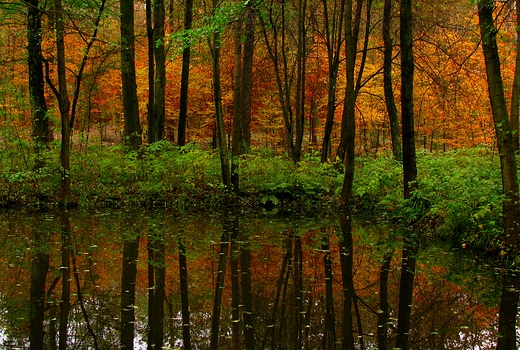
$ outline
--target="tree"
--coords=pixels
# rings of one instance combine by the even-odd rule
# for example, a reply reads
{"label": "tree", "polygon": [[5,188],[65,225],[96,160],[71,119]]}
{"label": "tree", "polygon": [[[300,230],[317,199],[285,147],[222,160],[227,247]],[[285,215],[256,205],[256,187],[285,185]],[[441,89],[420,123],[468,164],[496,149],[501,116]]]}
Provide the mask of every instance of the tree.
{"label": "tree", "polygon": [[[494,123],[497,142],[499,149],[503,191],[505,196],[503,203],[503,231],[504,249],[506,253],[515,255],[519,252],[520,244],[519,236],[520,230],[520,208],[517,177],[517,168],[515,156],[515,149],[513,139],[513,131],[510,125],[506,101],[504,93],[498,48],[496,37],[498,30],[495,25],[493,14],[495,7],[495,0],[478,0],[478,9],[479,23],[485,62],[489,96]],[[502,275],[503,283],[499,319],[499,335],[496,349],[503,350],[516,349],[516,319],[519,295],[518,286],[518,276],[506,270]]]}
{"label": "tree", "polygon": [[188,104],[189,73],[190,66],[191,46],[187,32],[192,29],[193,9],[193,0],[188,0],[185,2],[184,23],[184,28],[185,32],[183,42],[182,71],[180,95],[179,117],[178,128],[178,145],[181,146],[185,145],[186,139],[187,114]]}
{"label": "tree", "polygon": [[383,72],[384,76],[384,91],[385,99],[390,125],[390,129],[392,145],[392,151],[393,155],[396,160],[401,160],[402,156],[402,152],[400,138],[399,119],[393,91],[392,74],[393,48],[391,33],[392,5],[392,0],[384,0],[383,26],[384,56],[384,68]]}
{"label": "tree", "polygon": [[[39,0],[24,0],[27,7],[27,35],[28,43],[27,48],[28,54],[27,58],[29,75],[29,90],[32,118],[32,133],[35,144],[35,149],[38,159],[42,150],[47,147],[52,138],[47,115],[47,105],[45,100],[43,62],[41,43],[42,41],[42,9]],[[36,167],[42,167],[41,161],[37,160]]]}
{"label": "tree", "polygon": [[516,14],[516,53],[515,66],[514,79],[512,88],[511,107],[511,126],[513,134],[513,144],[516,151],[520,150],[520,139],[518,134],[519,130],[520,99],[520,0],[515,0]]}
{"label": "tree", "polygon": [[141,144],[141,127],[139,117],[135,64],[135,43],[134,20],[134,0],[120,0],[120,9],[121,19],[120,23],[121,39],[121,63],[122,85],[122,95],[124,115],[124,133],[125,141],[132,149],[137,150]]}
{"label": "tree", "polygon": [[327,161],[331,150],[331,138],[336,108],[336,94],[338,77],[341,58],[341,50],[344,39],[342,34],[344,27],[343,23],[345,16],[345,0],[340,0],[339,4],[334,2],[332,8],[332,14],[330,14],[329,1],[323,0],[324,18],[323,24],[325,33],[323,34],[327,52],[328,68],[329,72],[328,81],[328,88],[327,111],[324,134],[322,143],[321,162],[323,163]]}
{"label": "tree", "polygon": [[[415,183],[417,176],[415,144],[414,111],[413,91],[414,87],[414,68],[412,18],[412,0],[401,0],[400,25],[401,67],[401,99],[403,162],[403,175],[404,199],[412,199],[412,190],[416,187]],[[415,272],[416,254],[416,247],[413,237],[408,237],[411,232],[405,234],[402,254],[402,262],[399,292],[398,319],[396,347],[406,350],[409,348],[409,336]]]}
{"label": "tree", "polygon": [[153,32],[153,41],[155,65],[154,94],[152,114],[151,120],[149,121],[148,132],[149,143],[155,142],[164,139],[165,117],[165,87],[166,83],[165,46],[165,9],[164,0],[154,0],[153,11],[153,21],[154,25]]}

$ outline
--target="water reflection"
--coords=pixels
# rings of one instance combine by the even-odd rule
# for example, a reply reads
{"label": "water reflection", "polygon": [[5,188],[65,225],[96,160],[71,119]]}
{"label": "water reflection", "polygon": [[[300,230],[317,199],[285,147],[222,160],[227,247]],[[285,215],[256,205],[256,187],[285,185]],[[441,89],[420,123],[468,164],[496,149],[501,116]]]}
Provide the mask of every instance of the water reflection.
{"label": "water reflection", "polygon": [[[2,348],[65,349],[147,348],[224,349],[336,349],[353,347],[387,349],[395,346],[398,328],[399,283],[401,274],[402,236],[385,226],[361,224],[346,216],[339,218],[250,218],[230,213],[212,216],[192,216],[161,212],[104,211],[87,213],[33,214],[6,212],[0,214],[0,279],[0,321]],[[409,345],[415,349],[463,349],[492,347],[496,336],[496,317],[500,286],[486,269],[448,250],[430,246],[418,249],[410,323]]]}

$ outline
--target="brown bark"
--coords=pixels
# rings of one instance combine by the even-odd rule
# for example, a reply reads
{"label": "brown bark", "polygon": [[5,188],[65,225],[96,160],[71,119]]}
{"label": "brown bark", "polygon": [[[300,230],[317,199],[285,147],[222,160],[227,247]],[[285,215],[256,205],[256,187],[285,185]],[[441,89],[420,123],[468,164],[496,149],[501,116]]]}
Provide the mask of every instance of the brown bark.
{"label": "brown bark", "polygon": [[148,94],[147,113],[148,131],[147,133],[148,143],[152,143],[156,141],[154,128],[155,128],[154,100],[155,92],[155,61],[154,54],[155,50],[153,22],[153,13],[152,0],[145,0],[146,32],[147,32],[148,66]]}

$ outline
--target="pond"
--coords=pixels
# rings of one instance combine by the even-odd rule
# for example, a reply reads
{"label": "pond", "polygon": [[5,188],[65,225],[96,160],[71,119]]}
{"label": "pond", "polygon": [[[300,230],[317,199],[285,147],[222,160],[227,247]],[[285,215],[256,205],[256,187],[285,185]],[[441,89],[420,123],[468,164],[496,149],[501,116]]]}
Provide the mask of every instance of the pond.
{"label": "pond", "polygon": [[[401,232],[387,224],[354,217],[350,233],[346,236],[339,216],[294,217],[260,214],[253,216],[228,213],[181,214],[164,210],[148,211],[101,210],[85,212],[49,213],[27,213],[19,211],[0,212],[0,347],[7,349],[54,349],[59,347],[72,349],[155,348],[178,349],[334,349],[352,337],[357,348],[371,349],[383,344],[390,349],[395,343],[401,269]],[[410,347],[414,349],[487,349],[495,346],[500,283],[493,269],[461,251],[438,243],[423,243],[417,251],[411,320]]]}

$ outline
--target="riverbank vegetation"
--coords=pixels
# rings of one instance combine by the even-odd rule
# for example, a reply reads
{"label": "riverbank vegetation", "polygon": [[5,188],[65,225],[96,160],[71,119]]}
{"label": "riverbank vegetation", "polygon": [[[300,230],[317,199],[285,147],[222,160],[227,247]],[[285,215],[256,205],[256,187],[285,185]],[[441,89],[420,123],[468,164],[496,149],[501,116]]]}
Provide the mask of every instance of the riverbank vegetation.
{"label": "riverbank vegetation", "polygon": [[[376,216],[381,219],[404,222],[410,224],[430,226],[440,234],[465,244],[487,246],[496,244],[501,228],[501,208],[503,199],[498,154],[486,146],[440,153],[419,152],[417,161],[419,175],[411,206],[402,197],[402,165],[389,154],[362,156],[357,159],[352,202],[356,211]],[[195,143],[179,147],[167,141],[162,141],[128,153],[123,146],[92,145],[71,155],[71,204],[81,208],[104,207],[164,207],[176,210],[191,211],[215,210],[226,205],[226,198],[232,199],[235,195],[226,192],[221,180],[219,155],[216,151],[205,150]],[[336,210],[343,177],[335,163],[320,163],[319,154],[307,153],[297,165],[285,155],[262,149],[241,156],[239,164],[241,192],[235,198],[242,210],[257,211],[310,213]],[[0,201],[2,207],[52,208],[59,203],[60,185],[59,147],[52,147],[44,154],[45,166],[35,171],[30,154],[3,148],[1,156]]]}

